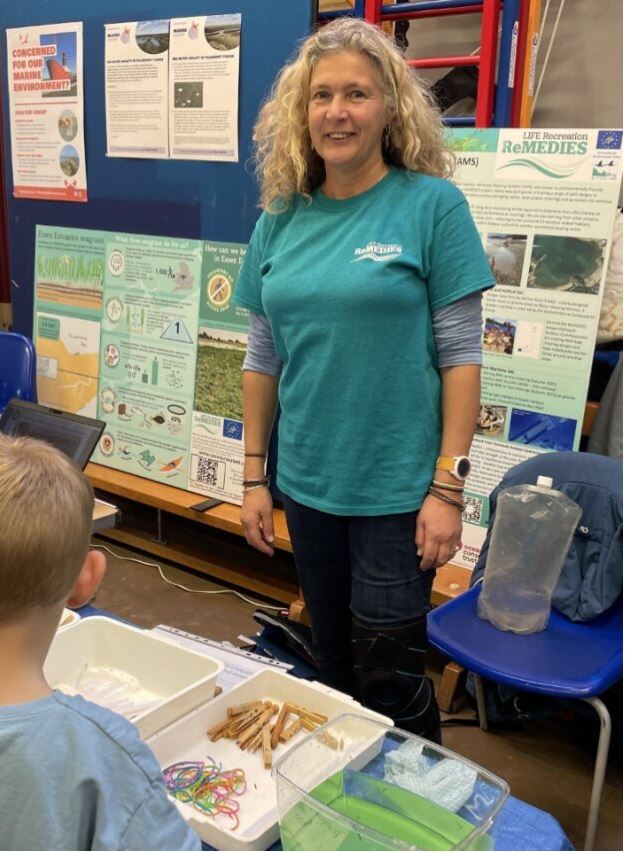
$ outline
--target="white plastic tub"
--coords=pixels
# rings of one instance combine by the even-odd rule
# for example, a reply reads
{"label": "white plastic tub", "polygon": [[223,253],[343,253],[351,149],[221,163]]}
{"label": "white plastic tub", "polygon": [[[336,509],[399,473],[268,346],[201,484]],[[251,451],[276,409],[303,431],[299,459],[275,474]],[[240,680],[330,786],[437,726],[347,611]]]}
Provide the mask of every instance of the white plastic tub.
{"label": "white plastic tub", "polygon": [[[223,738],[211,743],[206,731],[225,719],[228,707],[255,699],[270,700],[275,704],[294,703],[332,719],[347,712],[358,713],[382,723],[392,724],[391,720],[363,707],[350,697],[318,683],[309,683],[273,669],[258,673],[209,703],[188,714],[147,740],[163,769],[177,762],[207,760],[208,756],[225,769],[242,769],[246,773],[247,791],[239,799],[239,826],[235,831],[230,828],[226,819],[218,821],[197,811],[192,805],[177,802],[178,809],[189,824],[205,842],[220,850],[263,850],[272,845],[279,837],[276,788],[271,769],[265,769],[261,751],[253,753],[242,751],[234,741]],[[303,729],[287,743],[280,743],[273,752],[273,763],[308,736]]]}
{"label": "white plastic tub", "polygon": [[[148,737],[196,707],[209,701],[214,695],[216,680],[223,668],[222,662],[183,647],[164,638],[109,618],[95,616],[82,619],[56,634],[45,662],[44,673],[51,686],[71,694],[82,693],[87,698],[122,713],[133,721],[143,738]],[[134,688],[134,709],[124,697],[123,689],[116,690],[116,684],[125,684],[124,677]]]}
{"label": "white plastic tub", "polygon": [[77,623],[80,619],[80,615],[74,611],[65,607],[62,612],[61,618],[57,630],[57,632],[65,629]]}

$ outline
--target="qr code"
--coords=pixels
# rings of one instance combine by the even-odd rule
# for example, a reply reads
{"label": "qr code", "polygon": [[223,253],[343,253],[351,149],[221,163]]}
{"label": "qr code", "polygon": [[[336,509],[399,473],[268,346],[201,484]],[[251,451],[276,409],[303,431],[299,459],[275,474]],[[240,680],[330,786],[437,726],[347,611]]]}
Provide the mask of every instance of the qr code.
{"label": "qr code", "polygon": [[195,480],[203,485],[213,488],[223,488],[225,477],[225,465],[221,462],[203,455],[192,455],[192,475]]}
{"label": "qr code", "polygon": [[481,519],[482,511],[482,501],[480,498],[472,497],[466,497],[464,501],[465,505],[463,516],[463,521],[479,524]]}

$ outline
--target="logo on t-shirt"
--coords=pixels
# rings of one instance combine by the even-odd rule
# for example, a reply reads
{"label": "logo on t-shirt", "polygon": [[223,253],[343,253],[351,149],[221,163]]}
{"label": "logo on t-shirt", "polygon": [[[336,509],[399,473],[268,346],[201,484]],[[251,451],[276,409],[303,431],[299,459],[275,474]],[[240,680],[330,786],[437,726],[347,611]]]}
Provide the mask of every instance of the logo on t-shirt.
{"label": "logo on t-shirt", "polygon": [[396,243],[391,243],[386,245],[383,243],[368,243],[364,248],[358,248],[354,250],[354,258],[351,263],[356,263],[360,260],[375,260],[376,263],[384,263],[390,260],[394,260],[402,254],[402,247]]}

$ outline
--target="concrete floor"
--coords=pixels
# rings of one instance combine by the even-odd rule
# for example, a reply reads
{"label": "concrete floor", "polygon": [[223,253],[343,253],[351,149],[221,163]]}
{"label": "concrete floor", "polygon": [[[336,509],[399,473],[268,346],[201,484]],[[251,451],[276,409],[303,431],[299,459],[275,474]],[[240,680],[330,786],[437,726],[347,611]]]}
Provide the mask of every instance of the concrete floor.
{"label": "concrete floor", "polygon": [[[567,730],[560,722],[528,722],[519,732],[485,733],[474,727],[453,726],[444,728],[443,736],[445,745],[501,776],[510,784],[512,795],[548,812],[558,820],[576,849],[582,849],[594,758],[570,742]],[[93,604],[143,627],[152,627],[162,623],[211,638],[236,642],[239,635],[254,636],[258,626],[251,616],[257,607],[231,594],[192,594],[169,585],[161,579],[157,569],[129,561],[133,558],[153,563],[150,557],[95,538],[93,544],[104,544],[125,558],[108,557],[108,572]],[[609,765],[606,778],[596,846],[600,850],[623,850],[622,772]],[[188,587],[206,592],[222,591],[224,587],[208,580],[198,574],[160,562],[166,578]],[[475,715],[467,708],[460,715],[466,717]],[[439,672],[433,671],[435,680]]]}

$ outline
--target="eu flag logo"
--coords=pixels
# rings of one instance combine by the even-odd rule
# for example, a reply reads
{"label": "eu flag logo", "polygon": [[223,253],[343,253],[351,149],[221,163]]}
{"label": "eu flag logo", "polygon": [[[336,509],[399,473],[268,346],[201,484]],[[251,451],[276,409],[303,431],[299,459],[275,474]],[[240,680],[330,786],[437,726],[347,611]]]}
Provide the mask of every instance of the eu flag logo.
{"label": "eu flag logo", "polygon": [[242,440],[243,432],[243,426],[242,422],[224,418],[223,427],[223,436],[229,438],[237,440]]}
{"label": "eu flag logo", "polygon": [[619,149],[622,143],[623,131],[621,130],[603,130],[598,132],[597,143],[597,148],[602,149]]}

